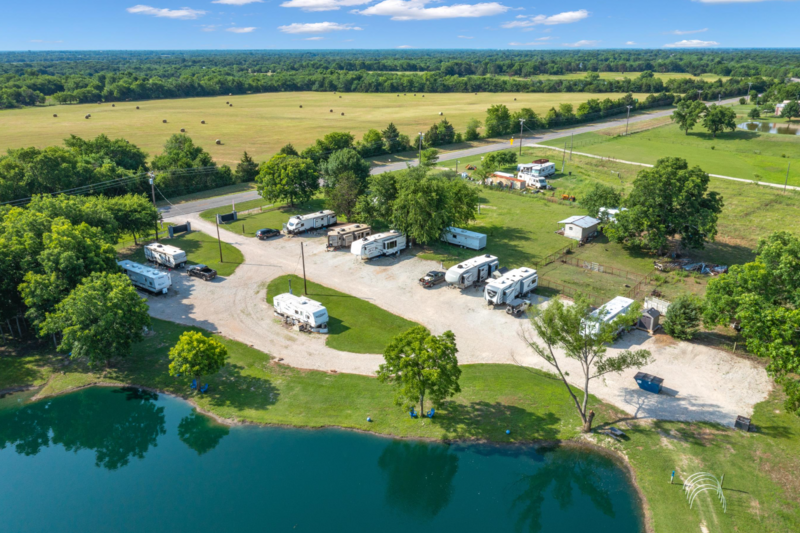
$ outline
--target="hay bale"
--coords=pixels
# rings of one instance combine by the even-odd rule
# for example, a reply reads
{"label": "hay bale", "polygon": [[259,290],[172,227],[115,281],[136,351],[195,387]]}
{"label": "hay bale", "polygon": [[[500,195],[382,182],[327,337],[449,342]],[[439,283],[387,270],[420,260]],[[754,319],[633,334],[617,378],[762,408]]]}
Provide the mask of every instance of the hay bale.
{"label": "hay bale", "polygon": [[343,96],[339,96],[340,100],[342,97]]}
{"label": "hay bale", "polygon": [[222,144],[220,139],[217,139],[215,142],[216,145],[220,145]]}
{"label": "hay bale", "polygon": [[167,121],[168,120],[164,119],[163,118],[162,123],[167,123]]}
{"label": "hay bale", "polygon": [[205,124],[205,120],[201,120],[201,124]]}
{"label": "hay bale", "polygon": [[139,106],[136,106],[136,110],[139,110],[140,109]]}
{"label": "hay bale", "polygon": [[439,115],[441,116],[444,114],[441,112],[439,112]]}
{"label": "hay bale", "polygon": [[180,131],[181,133],[185,133],[185,129],[183,128],[181,128]]}
{"label": "hay bale", "polygon": [[115,107],[115,104],[112,104],[112,107]]}
{"label": "hay bale", "polygon": [[57,114],[53,114],[53,117],[56,118],[57,116]]}
{"label": "hay bale", "polygon": [[100,101],[98,101],[97,104],[100,105],[103,103]]}
{"label": "hay bale", "polygon": [[226,101],[226,105],[229,105],[231,103],[228,101]]}
{"label": "hay bale", "polygon": [[86,116],[85,114],[85,119],[89,119],[90,117],[90,116],[88,113]]}
{"label": "hay bale", "polygon": [[514,98],[514,101],[518,100],[516,99],[518,98]]}
{"label": "hay bale", "polygon": [[229,96],[232,96],[232,93],[229,93]]}
{"label": "hay bale", "polygon": [[341,116],[344,116],[346,114],[343,112],[342,111]]}
{"label": "hay bale", "polygon": [[304,107],[301,105],[298,107],[302,109]]}
{"label": "hay bale", "polygon": [[329,109],[331,110],[328,112],[332,113],[333,111],[333,109]]}
{"label": "hay bale", "polygon": [[229,104],[230,107],[233,107],[233,104]]}
{"label": "hay bale", "polygon": [[426,95],[422,95],[423,99],[425,96]]}

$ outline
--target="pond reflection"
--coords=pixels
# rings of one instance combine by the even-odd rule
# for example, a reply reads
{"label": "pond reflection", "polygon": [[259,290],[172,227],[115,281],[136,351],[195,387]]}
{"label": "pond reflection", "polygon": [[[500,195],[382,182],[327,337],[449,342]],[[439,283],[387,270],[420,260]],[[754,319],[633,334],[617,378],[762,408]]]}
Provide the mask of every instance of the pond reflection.
{"label": "pond reflection", "polygon": [[749,121],[738,125],[737,128],[753,132],[768,133],[786,135],[800,135],[800,127],[783,123],[774,123]]}

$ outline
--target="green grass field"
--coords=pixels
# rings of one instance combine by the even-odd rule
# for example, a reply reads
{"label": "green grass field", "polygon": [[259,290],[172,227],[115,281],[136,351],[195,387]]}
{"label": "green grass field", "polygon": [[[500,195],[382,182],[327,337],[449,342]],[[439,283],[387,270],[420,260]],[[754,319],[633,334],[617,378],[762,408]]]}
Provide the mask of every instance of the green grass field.
{"label": "green grass field", "polygon": [[[324,198],[318,197],[308,202],[291,207],[285,204],[268,204],[263,198],[241,203],[236,205],[237,212],[257,208],[264,206],[265,211],[240,215],[237,221],[224,224],[220,226],[229,231],[246,236],[255,236],[256,231],[263,228],[281,229],[291,216],[323,210],[325,206]],[[214,222],[217,214],[231,213],[231,206],[220,207],[201,212],[201,218]]]}
{"label": "green grass field", "polygon": [[[356,353],[382,353],[392,338],[419,324],[392,314],[373,304],[309,281],[307,297],[319,302],[327,308],[329,316],[329,331],[326,342],[328,347],[342,351]],[[292,275],[285,275],[272,280],[267,287],[267,302],[272,306],[274,296],[287,292],[291,280],[294,294],[303,295],[303,278]]]}
{"label": "green grass field", "polygon": [[[694,76],[689,73],[654,73],[654,76],[661,79],[665,82],[672,79],[685,79],[689,78],[700,79],[707,81],[715,81],[718,79],[725,81],[731,77],[727,76],[720,76],[713,74],[706,73],[699,76]],[[540,80],[577,79],[584,79],[588,72],[577,72],[560,75],[555,75],[543,74],[531,77],[531,79]],[[641,73],[637,72],[627,72],[623,73],[613,72],[598,72],[599,76],[601,80],[621,80],[625,78],[634,79],[638,78]]]}
{"label": "green grass field", "polygon": [[[142,385],[193,399],[201,408],[228,419],[305,427],[338,426],[396,436],[441,439],[481,439],[501,443],[576,439],[579,433],[580,421],[562,384],[550,375],[531,369],[507,365],[463,365],[460,394],[438,409],[435,420],[413,420],[393,403],[393,389],[371,377],[300,370],[273,363],[268,355],[231,340],[214,336],[229,348],[229,362],[221,372],[208,378],[210,393],[198,397],[189,390],[189,380],[169,378],[167,352],[187,327],[154,319],[154,335],[134,347],[132,356],[100,374],[93,374],[78,362],[62,367],[63,356],[55,356],[47,343],[23,356],[16,356],[10,348],[0,349],[0,389],[46,381],[42,395],[57,394],[96,382]],[[784,411],[778,391],[756,406],[752,420],[758,430],[749,434],[711,424],[634,420],[591,396],[590,404],[596,411],[595,427],[614,425],[623,429],[629,438],[618,442],[597,434],[590,437],[592,441],[626,456],[648,505],[651,530],[657,533],[682,533],[701,530],[701,524],[710,531],[725,533],[744,532],[783,533],[800,529],[800,477],[800,418]],[[690,511],[680,486],[681,480],[700,470],[724,475],[729,512],[723,513],[714,499],[704,498]],[[671,471],[676,470],[676,484],[668,484]]]}
{"label": "green grass field", "polygon": [[[165,239],[160,242],[181,248],[186,252],[189,264],[204,264],[216,270],[220,276],[230,276],[244,260],[242,253],[235,246],[222,242],[222,256],[224,261],[220,263],[220,252],[217,239],[198,231],[193,231],[188,234],[179,235],[171,239]],[[139,245],[121,249],[120,254],[121,259],[128,259],[140,263],[146,263],[143,246]]]}
{"label": "green grass field", "polygon": [[[464,130],[467,120],[474,117],[483,120],[489,105],[504,103],[513,111],[527,106],[540,114],[561,103],[579,104],[591,98],[619,98],[622,94],[558,93],[468,93],[416,94],[386,94],[295,92],[115,103],[115,108],[108,104],[63,105],[0,111],[0,153],[9,148],[56,145],[71,134],[83,137],[93,137],[103,133],[113,138],[122,137],[147,151],[151,157],[160,153],[167,138],[184,128],[197,144],[210,152],[218,163],[236,164],[245,150],[257,161],[266,160],[288,142],[301,150],[329,132],[348,131],[360,138],[369,128],[382,129],[393,121],[402,133],[412,136],[428,128],[444,116],[460,131]],[[638,98],[646,98],[647,94],[634,94]],[[214,144],[217,139],[222,141],[221,145]]]}

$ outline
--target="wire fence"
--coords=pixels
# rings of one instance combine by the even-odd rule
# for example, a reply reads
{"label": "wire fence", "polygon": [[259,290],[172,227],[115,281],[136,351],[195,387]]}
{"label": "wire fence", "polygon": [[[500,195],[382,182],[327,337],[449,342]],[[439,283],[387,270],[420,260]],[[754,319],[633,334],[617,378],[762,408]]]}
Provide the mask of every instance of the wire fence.
{"label": "wire fence", "polygon": [[636,300],[648,296],[650,283],[657,272],[652,271],[643,278],[634,286],[628,291],[627,297]]}
{"label": "wire fence", "polygon": [[567,254],[577,248],[579,244],[578,241],[572,241],[571,243],[564,247],[550,254],[536,264],[537,269],[541,269],[541,268],[559,260]]}
{"label": "wire fence", "polygon": [[574,299],[579,294],[589,299],[590,302],[596,307],[603,305],[606,301],[606,299],[594,294],[557,282],[541,277],[539,277],[538,284],[539,288],[549,289],[557,292],[564,296]]}
{"label": "wire fence", "polygon": [[636,280],[637,282],[641,281],[643,277],[642,274],[638,274],[621,269],[574,257],[569,257],[565,255],[557,259],[559,262],[569,265],[592,271],[616,276],[625,278],[627,280]]}

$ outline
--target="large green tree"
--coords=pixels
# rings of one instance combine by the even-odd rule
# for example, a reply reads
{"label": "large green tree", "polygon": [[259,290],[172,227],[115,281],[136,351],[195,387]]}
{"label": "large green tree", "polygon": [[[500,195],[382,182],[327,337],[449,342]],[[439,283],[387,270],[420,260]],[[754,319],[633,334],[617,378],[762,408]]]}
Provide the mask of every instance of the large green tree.
{"label": "large green tree", "polygon": [[702,315],[702,302],[698,297],[688,294],[684,294],[675,299],[670,305],[667,310],[663,325],[665,333],[679,340],[690,340],[698,333]]}
{"label": "large green tree", "polygon": [[703,126],[711,132],[713,137],[727,129],[731,131],[735,131],[737,126],[736,123],[736,113],[732,108],[713,104],[706,109],[703,119]]}
{"label": "large green tree", "polygon": [[169,365],[169,375],[174,376],[182,375],[198,379],[198,391],[202,377],[214,374],[220,371],[224,366],[228,357],[227,347],[212,337],[206,337],[201,332],[192,331],[182,333],[177,343],[169,350],[169,357],[171,361]]}
{"label": "large green tree", "polygon": [[392,384],[396,391],[395,402],[406,409],[418,404],[421,414],[425,412],[425,398],[429,398],[435,407],[439,407],[444,400],[461,391],[458,381],[462,372],[458,365],[455,335],[449,330],[439,336],[432,335],[424,326],[417,326],[393,338],[384,352],[385,363],[379,366],[378,375],[379,382]]}
{"label": "large green tree", "polygon": [[347,148],[332,153],[328,159],[320,163],[319,168],[321,174],[324,180],[326,194],[336,187],[337,183],[341,176],[347,174],[356,180],[359,190],[359,194],[363,193],[366,189],[367,185],[367,179],[370,173],[370,163],[364,160],[361,156],[355,149]]}
{"label": "large green tree", "polygon": [[797,101],[791,101],[784,106],[781,112],[781,117],[786,118],[790,120],[794,118],[800,117],[800,103]]}
{"label": "large green tree", "polygon": [[705,112],[706,107],[703,102],[696,100],[690,101],[681,101],[671,116],[672,121],[677,123],[679,128],[687,134],[694,128],[703,112]]}
{"label": "large green tree", "polygon": [[297,202],[303,203],[311,199],[319,187],[319,176],[313,161],[295,156],[275,155],[267,162],[261,165],[259,174],[256,178],[257,190],[262,197],[269,201],[288,201],[292,207]]}
{"label": "large green tree", "polygon": [[385,151],[391,154],[399,151],[402,147],[400,139],[400,132],[394,124],[390,122],[386,129],[381,132],[381,136],[384,144],[383,146]]}
{"label": "large green tree", "polygon": [[512,124],[510,111],[504,104],[497,104],[491,106],[487,111],[487,115],[484,122],[485,126],[485,136],[489,138],[504,135],[514,131],[514,124]]}
{"label": "large green tree", "polygon": [[614,241],[665,253],[671,238],[679,237],[681,245],[686,248],[701,249],[706,242],[713,241],[717,232],[717,221],[723,206],[723,198],[716,192],[708,190],[710,178],[699,166],[689,168],[685,159],[671,157],[658,160],[653,168],[641,170],[634,182],[632,191],[624,202],[628,209],[618,214],[615,223],[606,228],[606,234]]}
{"label": "large green tree", "polygon": [[[633,325],[639,317],[639,308],[632,306],[629,311],[610,321],[605,320],[604,307],[594,312],[590,300],[579,294],[573,305],[566,305],[559,299],[552,299],[544,309],[536,307],[531,314],[531,323],[536,336],[529,336],[526,340],[535,353],[554,368],[568,392],[582,420],[584,432],[590,432],[595,412],[589,408],[590,385],[592,381],[609,373],[618,373],[631,368],[639,368],[649,363],[651,354],[646,350],[624,350],[609,356],[608,348],[613,342],[619,329]],[[570,373],[566,366],[568,359],[578,364],[581,373],[575,378],[581,382],[582,398],[578,398],[567,380]]]}
{"label": "large green tree", "polygon": [[117,223],[119,232],[129,233],[134,237],[134,241],[137,242],[137,237],[145,234],[153,230],[159,218],[159,212],[146,195],[138,194],[127,194],[129,195],[119,196],[108,199],[106,206],[109,211]]}
{"label": "large green tree", "polygon": [[353,220],[353,216],[361,191],[361,183],[352,172],[346,172],[338,176],[335,187],[330,188],[327,192],[327,206],[339,216],[344,216],[349,221]]}
{"label": "large green tree", "polygon": [[86,358],[91,366],[107,365],[113,357],[129,355],[132,344],[143,340],[143,329],[151,324],[147,304],[139,295],[125,275],[103,272],[92,274],[86,278],[55,306],[54,312],[47,314],[41,328],[43,334],[56,334],[62,336],[57,350],[70,354],[74,358]]}
{"label": "large green tree", "polygon": [[252,159],[246,151],[244,151],[243,155],[234,172],[235,180],[237,183],[241,183],[254,181],[259,172],[258,164]]}
{"label": "large green tree", "polygon": [[580,199],[580,205],[586,209],[591,217],[599,217],[600,208],[619,208],[622,204],[622,196],[620,192],[610,186],[598,183],[594,183],[591,187]]}
{"label": "large green tree", "polygon": [[481,121],[475,118],[472,118],[468,120],[465,130],[464,139],[466,141],[472,141],[476,140],[480,138],[480,134],[477,129],[481,127]]}

